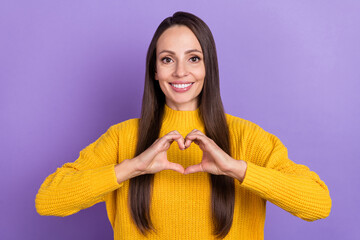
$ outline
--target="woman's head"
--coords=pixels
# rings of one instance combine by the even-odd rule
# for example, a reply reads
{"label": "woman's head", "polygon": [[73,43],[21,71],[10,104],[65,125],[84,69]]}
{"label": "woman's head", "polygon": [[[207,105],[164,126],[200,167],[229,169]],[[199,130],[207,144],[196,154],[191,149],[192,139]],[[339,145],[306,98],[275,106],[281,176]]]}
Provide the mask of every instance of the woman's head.
{"label": "woman's head", "polygon": [[[159,49],[158,50],[159,44],[164,43],[164,35],[169,35],[169,33],[177,32],[178,34],[191,32],[198,42],[193,42],[195,47],[197,43],[201,51],[197,56],[201,57],[200,64],[203,64],[204,77],[203,86],[191,86],[190,92],[193,96],[196,92],[198,98],[197,105],[201,105],[203,93],[216,97],[218,94],[220,97],[218,65],[215,43],[211,32],[208,26],[199,18],[192,14],[184,12],[176,12],[172,16],[167,18],[162,21],[155,32],[148,49],[146,61],[146,71],[144,93],[144,97],[148,103],[153,102],[155,110],[161,108],[167,100],[164,95],[165,85],[161,86],[159,84],[157,71],[165,70],[159,64],[163,55],[158,57]],[[174,73],[174,77],[167,81],[173,81],[177,78],[178,81],[186,81],[186,78],[182,77],[181,69],[178,74]],[[181,99],[181,94],[176,94],[175,92],[171,92],[173,98],[180,97],[179,101],[188,101],[191,97],[190,95],[185,99]],[[200,68],[197,68],[196,73],[197,77],[201,76]],[[185,68],[185,74],[189,73],[189,68]],[[167,86],[167,90],[172,90],[171,86]],[[167,62],[171,60],[163,60]],[[185,47],[180,50],[185,50]],[[163,71],[158,73],[165,73]]]}
{"label": "woman's head", "polygon": [[195,110],[198,106],[198,97],[203,87],[205,75],[205,67],[203,59],[203,52],[200,44],[196,37],[190,29],[183,25],[174,25],[163,32],[157,41],[156,54],[156,65],[155,78],[165,96],[166,104],[171,108],[177,110]]}

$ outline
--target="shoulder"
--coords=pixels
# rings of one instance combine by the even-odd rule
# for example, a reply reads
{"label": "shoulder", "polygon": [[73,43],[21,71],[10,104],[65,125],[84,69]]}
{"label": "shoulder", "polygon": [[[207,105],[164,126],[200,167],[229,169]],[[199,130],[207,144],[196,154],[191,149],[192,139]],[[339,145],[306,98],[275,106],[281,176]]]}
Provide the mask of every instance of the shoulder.
{"label": "shoulder", "polygon": [[256,123],[243,118],[237,117],[226,113],[226,117],[229,129],[230,134],[233,135],[240,137],[242,140],[247,141],[268,141],[273,142],[278,140],[276,136],[265,130],[260,126]]}
{"label": "shoulder", "polygon": [[140,119],[138,118],[134,118],[126,120],[125,121],[114,124],[109,127],[117,130],[123,130],[131,128],[136,128],[137,130],[138,124]]}
{"label": "shoulder", "polygon": [[140,118],[134,118],[133,119],[129,119],[122,122],[117,123],[110,126],[108,130],[109,131],[114,133],[118,135],[119,136],[127,136],[131,137],[138,134],[137,133]]}
{"label": "shoulder", "polygon": [[226,118],[230,133],[231,132],[235,131],[240,131],[244,133],[247,132],[257,131],[261,129],[262,129],[259,125],[246,119],[231,115],[226,113]]}
{"label": "shoulder", "polygon": [[265,130],[257,124],[248,120],[227,114],[226,115],[228,123],[230,136],[233,140],[235,145],[244,148],[242,157],[246,160],[248,160],[262,166],[266,165],[267,158],[269,157],[272,152],[277,152],[277,154],[287,153],[287,150],[278,137],[271,133]]}

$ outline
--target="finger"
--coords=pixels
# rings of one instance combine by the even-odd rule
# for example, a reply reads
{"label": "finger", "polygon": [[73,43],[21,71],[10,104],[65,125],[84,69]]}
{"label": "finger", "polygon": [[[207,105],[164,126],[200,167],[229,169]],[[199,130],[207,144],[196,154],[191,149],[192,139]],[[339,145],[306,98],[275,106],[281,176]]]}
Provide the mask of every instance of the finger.
{"label": "finger", "polygon": [[184,143],[184,139],[182,137],[178,139],[177,138],[177,142],[180,149],[183,150],[186,148]]}
{"label": "finger", "polygon": [[167,170],[173,170],[178,172],[182,174],[184,173],[184,169],[182,165],[175,163],[169,162],[168,167],[167,165]]}
{"label": "finger", "polygon": [[169,132],[165,135],[163,136],[174,134],[181,134],[176,130],[172,130],[174,131]]}
{"label": "finger", "polygon": [[191,142],[193,142],[197,144],[198,145],[200,145],[202,143],[205,145],[208,141],[208,137],[206,135],[202,135],[195,133],[194,134],[186,136],[185,141],[185,146],[186,148],[190,146]]}
{"label": "finger", "polygon": [[[171,136],[169,137],[173,140],[169,143],[172,143],[172,141],[176,140],[180,149],[183,150],[185,149],[184,139],[182,135],[176,130],[175,130],[171,132],[170,132],[164,136],[169,135],[167,136]],[[172,136],[179,136],[176,139],[170,137]]]}
{"label": "finger", "polygon": [[165,138],[170,144],[174,141],[176,141],[177,142],[180,149],[183,150],[185,149],[184,139],[182,135],[180,133],[176,132],[177,133],[173,133],[163,137],[165,137]]}
{"label": "finger", "polygon": [[197,165],[193,165],[188,167],[184,170],[184,174],[189,174],[199,172],[204,172],[204,171],[201,164],[195,164]]}
{"label": "finger", "polygon": [[166,135],[159,139],[159,142],[153,147],[157,150],[154,150],[158,153],[162,151],[168,150],[173,141],[177,141],[180,149],[185,149],[184,141],[182,136],[177,134],[168,134],[170,135]]}
{"label": "finger", "polygon": [[192,141],[186,138],[185,139],[185,143],[184,144],[185,148],[188,148],[191,144]]}
{"label": "finger", "polygon": [[201,132],[201,131],[197,129],[193,129],[190,133],[189,132],[185,138],[190,135],[197,134],[201,135],[205,135],[205,134]]}
{"label": "finger", "polygon": [[[190,139],[189,136],[191,136],[195,134],[201,135],[202,134],[204,135],[201,131],[197,129],[193,129],[185,138],[184,143],[185,141],[185,148],[188,148],[191,144],[193,140],[194,139]],[[197,142],[194,143],[198,144]]]}
{"label": "finger", "polygon": [[172,143],[175,139],[176,142],[177,140],[182,138],[182,135],[178,133],[169,133],[165,135],[160,139],[166,142]]}
{"label": "finger", "polygon": [[166,135],[160,138],[156,141],[155,141],[151,147],[152,156],[153,155],[155,155],[163,151],[169,150],[168,149],[173,141],[179,138],[181,138],[181,136],[172,134],[173,135]]}
{"label": "finger", "polygon": [[203,133],[199,130],[198,129],[194,129],[188,134],[196,132],[201,134],[205,134]]}
{"label": "finger", "polygon": [[181,136],[177,139],[176,140],[180,149],[183,150],[185,149],[185,145],[184,141],[185,141],[182,135],[178,134]]}

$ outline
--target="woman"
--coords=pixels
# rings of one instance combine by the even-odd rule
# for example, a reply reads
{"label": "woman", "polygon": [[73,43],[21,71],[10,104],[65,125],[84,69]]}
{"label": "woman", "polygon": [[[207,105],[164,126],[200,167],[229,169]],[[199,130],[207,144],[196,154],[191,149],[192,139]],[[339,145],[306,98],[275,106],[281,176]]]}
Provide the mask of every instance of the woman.
{"label": "woman", "polygon": [[67,216],[105,200],[109,219],[114,230],[114,239],[263,239],[266,199],[294,215],[308,221],[328,217],[331,207],[331,201],[327,187],[317,174],[304,165],[295,164],[288,157],[286,148],[277,137],[265,131],[255,123],[224,113],[219,87],[219,77],[216,50],[213,37],[207,25],[199,18],[189,13],[178,12],[163,21],[155,32],[147,53],[145,83],[141,115],[140,119],[132,119],[113,125],[101,137],[81,151],[78,159],[72,163],[66,163],[54,173],[47,177],[36,196],[36,207],[39,214],[44,215]]}

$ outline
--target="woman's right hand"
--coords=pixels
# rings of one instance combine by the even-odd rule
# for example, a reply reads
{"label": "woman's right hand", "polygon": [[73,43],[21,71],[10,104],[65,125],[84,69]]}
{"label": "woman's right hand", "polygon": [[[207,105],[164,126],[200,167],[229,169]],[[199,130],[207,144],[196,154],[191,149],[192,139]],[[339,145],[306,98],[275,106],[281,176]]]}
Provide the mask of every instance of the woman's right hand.
{"label": "woman's right hand", "polygon": [[117,178],[119,183],[134,177],[145,174],[153,174],[165,170],[172,170],[176,171],[180,173],[184,173],[184,168],[180,164],[169,162],[167,158],[167,151],[170,147],[173,141],[177,141],[178,145],[181,150],[185,150],[184,139],[182,136],[177,130],[170,132],[155,141],[150,147],[140,154],[134,158],[125,160],[121,163],[115,166],[115,170]]}

